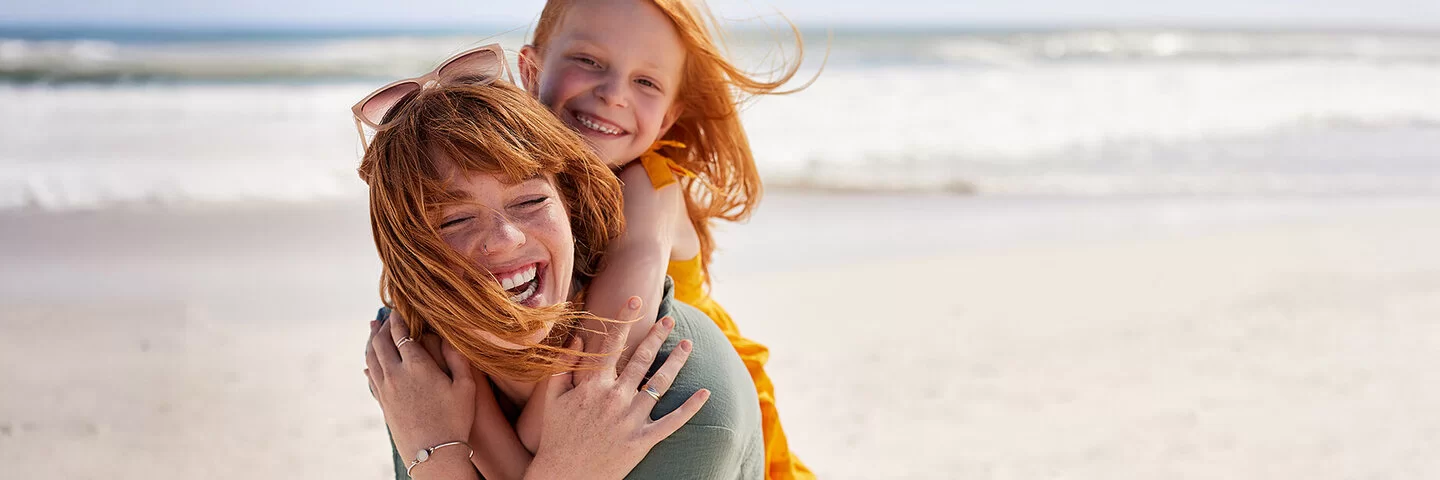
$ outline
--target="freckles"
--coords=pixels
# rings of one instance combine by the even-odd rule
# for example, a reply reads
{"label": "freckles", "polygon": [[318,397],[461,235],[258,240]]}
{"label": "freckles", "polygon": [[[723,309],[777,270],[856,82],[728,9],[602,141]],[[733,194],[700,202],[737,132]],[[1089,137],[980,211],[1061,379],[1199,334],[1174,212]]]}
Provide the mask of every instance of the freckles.
{"label": "freckles", "polygon": [[448,236],[442,236],[442,240],[453,250],[465,256],[470,256],[473,245],[474,242],[469,241],[471,236],[467,235],[450,235]]}

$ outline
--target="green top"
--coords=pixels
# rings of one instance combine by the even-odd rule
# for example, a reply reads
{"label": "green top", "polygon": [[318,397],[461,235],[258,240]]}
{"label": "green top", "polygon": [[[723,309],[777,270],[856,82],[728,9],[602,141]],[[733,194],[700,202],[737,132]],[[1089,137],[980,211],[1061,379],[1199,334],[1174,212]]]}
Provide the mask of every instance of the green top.
{"label": "green top", "polygon": [[[698,310],[673,298],[673,282],[667,277],[657,319],[669,315],[675,320],[675,328],[664,343],[647,376],[655,372],[681,340],[690,339],[694,345],[691,355],[670,388],[651,411],[651,419],[657,419],[677,409],[697,391],[703,387],[712,391],[709,400],[693,418],[672,435],[656,445],[626,478],[635,479],[762,479],[764,475],[764,449],[757,395],[752,381],[743,363],[725,336],[707,316]],[[411,480],[405,473],[405,463],[396,452],[392,440],[392,453],[397,480]],[[389,315],[382,309],[381,318]]]}

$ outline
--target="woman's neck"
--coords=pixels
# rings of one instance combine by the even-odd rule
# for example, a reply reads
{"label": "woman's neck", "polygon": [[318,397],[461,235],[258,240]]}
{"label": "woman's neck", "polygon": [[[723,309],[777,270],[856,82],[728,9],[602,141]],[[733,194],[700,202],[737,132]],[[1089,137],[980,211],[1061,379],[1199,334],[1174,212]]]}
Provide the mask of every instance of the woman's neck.
{"label": "woman's neck", "polygon": [[491,377],[500,394],[507,398],[519,409],[523,409],[532,395],[536,390],[538,383],[532,382],[524,382],[501,378]]}
{"label": "woman's neck", "polygon": [[[529,399],[536,389],[538,382],[525,382],[495,377],[491,377],[500,394],[510,400],[517,408],[522,409],[527,404]],[[584,285],[579,278],[573,278],[567,294],[567,300],[574,302],[578,301],[580,294],[583,290]]]}

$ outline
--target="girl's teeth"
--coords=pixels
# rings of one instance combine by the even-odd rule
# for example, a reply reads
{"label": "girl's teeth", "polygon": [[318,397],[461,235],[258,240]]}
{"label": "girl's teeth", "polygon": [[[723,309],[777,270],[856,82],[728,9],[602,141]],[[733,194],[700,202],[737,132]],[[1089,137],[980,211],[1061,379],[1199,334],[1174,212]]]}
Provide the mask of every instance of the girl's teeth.
{"label": "girl's teeth", "polygon": [[580,115],[576,115],[576,119],[583,125],[593,130],[612,135],[617,135],[621,132],[612,128],[606,127],[592,121],[585,117]]}

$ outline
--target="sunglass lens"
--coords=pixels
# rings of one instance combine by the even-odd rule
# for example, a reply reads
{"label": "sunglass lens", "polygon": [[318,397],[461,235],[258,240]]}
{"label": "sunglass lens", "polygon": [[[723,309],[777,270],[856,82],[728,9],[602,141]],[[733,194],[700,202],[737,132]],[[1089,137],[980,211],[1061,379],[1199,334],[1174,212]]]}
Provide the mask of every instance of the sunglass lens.
{"label": "sunglass lens", "polygon": [[489,83],[494,81],[504,73],[503,59],[495,51],[486,49],[474,52],[456,59],[447,64],[440,70],[439,75],[444,83]]}
{"label": "sunglass lens", "polygon": [[365,119],[375,125],[381,124],[386,112],[405,96],[420,89],[421,86],[413,82],[407,82],[390,87],[374,95],[362,107],[362,114]]}

